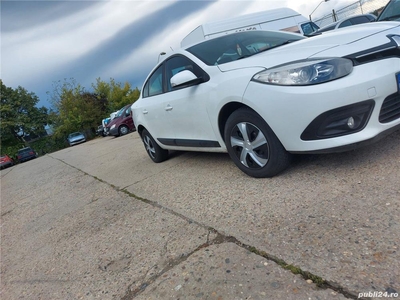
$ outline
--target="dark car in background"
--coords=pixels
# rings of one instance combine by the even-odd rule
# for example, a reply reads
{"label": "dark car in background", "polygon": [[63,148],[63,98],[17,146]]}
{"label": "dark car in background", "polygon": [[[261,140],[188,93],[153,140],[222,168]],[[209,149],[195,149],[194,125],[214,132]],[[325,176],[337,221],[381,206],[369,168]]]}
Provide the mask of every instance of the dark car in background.
{"label": "dark car in background", "polygon": [[14,165],[14,161],[13,160],[10,156],[6,155],[1,155],[0,160],[0,169],[2,169],[13,166]]}
{"label": "dark car in background", "polygon": [[69,144],[69,146],[72,146],[81,143],[86,142],[86,138],[84,134],[80,132],[75,132],[70,134],[69,133],[67,140]]}
{"label": "dark car in background", "polygon": [[108,135],[119,136],[121,136],[129,133],[136,130],[133,120],[132,116],[131,107],[132,104],[130,104],[123,107],[123,108],[118,111],[118,113],[114,119],[107,125],[107,129]]}
{"label": "dark car in background", "polygon": [[376,21],[400,21],[400,0],[390,0],[384,8],[378,17]]}
{"label": "dark car in background", "polygon": [[318,35],[325,32],[351,26],[366,23],[373,22],[377,19],[375,15],[371,14],[363,14],[361,15],[357,15],[346,18],[335,22],[325,26],[312,33],[311,36]]}
{"label": "dark car in background", "polygon": [[17,153],[17,161],[21,163],[32,159],[37,158],[37,153],[30,147],[24,147],[26,148],[19,149]]}

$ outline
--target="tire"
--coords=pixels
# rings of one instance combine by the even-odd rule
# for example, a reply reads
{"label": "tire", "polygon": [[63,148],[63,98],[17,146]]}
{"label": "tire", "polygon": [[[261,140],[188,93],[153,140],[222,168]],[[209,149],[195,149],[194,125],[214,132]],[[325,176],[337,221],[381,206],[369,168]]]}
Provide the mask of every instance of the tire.
{"label": "tire", "polygon": [[121,126],[120,127],[118,131],[120,137],[121,136],[125,135],[129,133],[129,128],[127,126],[123,125]]}
{"label": "tire", "polygon": [[291,154],[286,151],[272,130],[268,125],[257,113],[250,109],[246,108],[240,108],[232,113],[226,122],[224,136],[228,153],[238,168],[248,175],[257,178],[273,177],[283,171],[290,165],[291,159]]}
{"label": "tire", "polygon": [[163,149],[157,144],[153,138],[146,129],[144,129],[141,136],[142,136],[142,140],[144,144],[145,149],[149,156],[153,161],[153,162],[158,163],[165,161],[168,157],[168,150]]}

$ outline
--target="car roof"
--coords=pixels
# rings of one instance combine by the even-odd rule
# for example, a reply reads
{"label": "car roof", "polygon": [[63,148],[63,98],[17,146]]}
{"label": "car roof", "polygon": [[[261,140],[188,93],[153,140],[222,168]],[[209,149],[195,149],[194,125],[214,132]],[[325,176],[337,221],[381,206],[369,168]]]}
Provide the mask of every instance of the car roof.
{"label": "car roof", "polygon": [[359,14],[357,15],[353,15],[349,17],[345,18],[329,24],[325,26],[320,28],[317,32],[322,32],[330,30],[335,29],[341,24],[346,21],[350,20],[364,16],[368,18],[370,20],[376,20],[377,17],[375,15],[371,14]]}

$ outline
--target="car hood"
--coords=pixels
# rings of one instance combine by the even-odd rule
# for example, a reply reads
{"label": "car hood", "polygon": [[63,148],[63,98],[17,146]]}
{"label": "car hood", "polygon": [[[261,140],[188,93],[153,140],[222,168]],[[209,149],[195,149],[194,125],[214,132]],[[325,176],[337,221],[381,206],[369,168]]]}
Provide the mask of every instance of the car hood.
{"label": "car hood", "polygon": [[397,27],[400,36],[400,26],[399,22],[380,22],[378,23],[367,23],[349,27],[322,34],[318,36],[312,37],[260,53],[247,58],[224,64],[218,65],[219,69],[223,72],[238,69],[252,67],[270,68],[279,65],[302,59],[322,57],[341,57],[378,46],[390,42],[389,38],[382,35],[376,36],[377,33],[387,31],[393,28]]}
{"label": "car hood", "polygon": [[110,123],[105,126],[109,128],[111,127],[111,126],[115,124],[119,121],[120,117],[115,117],[114,119],[110,121]]}
{"label": "car hood", "polygon": [[83,135],[79,135],[79,136],[70,137],[69,139],[70,141],[74,141],[79,140],[84,138],[84,136]]}

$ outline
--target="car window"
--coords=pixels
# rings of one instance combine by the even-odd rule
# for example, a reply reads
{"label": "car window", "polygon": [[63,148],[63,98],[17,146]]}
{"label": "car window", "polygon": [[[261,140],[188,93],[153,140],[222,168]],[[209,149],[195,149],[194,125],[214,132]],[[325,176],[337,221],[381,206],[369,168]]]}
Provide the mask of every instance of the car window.
{"label": "car window", "polygon": [[71,132],[70,137],[80,136],[82,134],[78,132],[74,132],[76,133],[72,133]]}
{"label": "car window", "polygon": [[149,78],[144,87],[143,96],[144,97],[154,96],[163,92],[163,82],[162,65],[160,65],[153,73]]}
{"label": "car window", "polygon": [[18,150],[18,152],[19,154],[28,153],[32,151],[34,151],[30,148],[26,148]]}
{"label": "car window", "polygon": [[124,110],[122,109],[120,109],[115,117],[115,118],[119,118],[122,114]]}
{"label": "car window", "polygon": [[366,17],[364,16],[358,16],[360,17],[356,17],[351,20],[351,21],[354,25],[358,24],[367,23],[371,21]]}
{"label": "car window", "polygon": [[353,25],[351,21],[349,20],[347,20],[343,22],[337,27],[340,28],[341,28]]}
{"label": "car window", "polygon": [[280,46],[288,42],[292,42],[306,38],[303,36],[287,32],[269,31],[245,31],[214,38],[192,46],[186,50],[191,53],[208,65],[215,65],[222,64],[244,58],[272,48]]}
{"label": "car window", "polygon": [[203,71],[199,66],[192,61],[186,57],[179,55],[180,56],[175,56],[169,59],[165,62],[166,74],[167,91],[171,91],[172,89],[171,85],[170,80],[174,75],[184,70],[188,70],[192,72],[197,76],[195,77],[202,77],[204,72]]}
{"label": "car window", "polygon": [[384,9],[379,16],[377,20],[378,21],[382,21],[395,20],[399,21],[400,19],[400,0],[391,0],[385,7]]}
{"label": "car window", "polygon": [[319,28],[315,23],[311,22],[308,22],[301,25],[302,30],[305,35],[308,35],[318,30]]}

